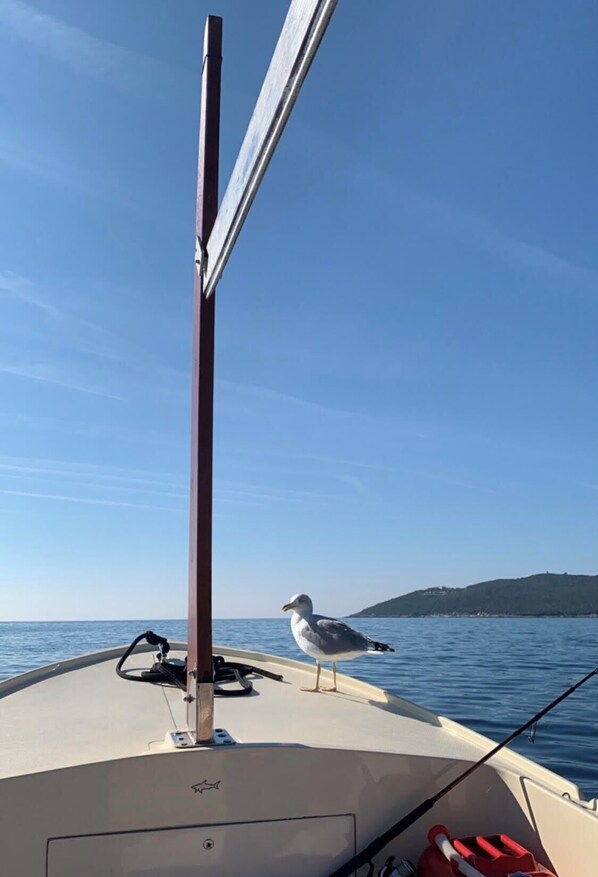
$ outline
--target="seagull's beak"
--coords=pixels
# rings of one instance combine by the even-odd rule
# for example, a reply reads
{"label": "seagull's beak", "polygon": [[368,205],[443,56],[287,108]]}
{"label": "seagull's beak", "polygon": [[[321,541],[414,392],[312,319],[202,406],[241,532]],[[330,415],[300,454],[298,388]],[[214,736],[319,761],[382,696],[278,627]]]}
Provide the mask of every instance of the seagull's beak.
{"label": "seagull's beak", "polygon": [[289,610],[294,608],[294,604],[290,603],[283,605],[282,610],[283,611],[285,612]]}

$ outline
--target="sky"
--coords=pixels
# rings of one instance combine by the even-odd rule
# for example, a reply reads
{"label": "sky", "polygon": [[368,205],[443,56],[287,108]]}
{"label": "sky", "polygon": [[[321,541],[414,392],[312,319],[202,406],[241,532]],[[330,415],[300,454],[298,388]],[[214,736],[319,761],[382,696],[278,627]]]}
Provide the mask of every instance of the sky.
{"label": "sky", "polygon": [[[214,616],[270,618],[293,593],[309,592],[318,611],[340,616],[408,591],[544,572],[598,573],[598,248],[597,5],[590,0],[481,3],[470,0],[361,3],[341,0],[217,291],[214,525]],[[105,0],[97,5],[70,0],[0,1],[0,619],[182,618],[186,615],[192,290],[199,89],[204,20],[208,13],[224,16],[221,154],[222,195],[286,13],[286,2],[225,0]]]}

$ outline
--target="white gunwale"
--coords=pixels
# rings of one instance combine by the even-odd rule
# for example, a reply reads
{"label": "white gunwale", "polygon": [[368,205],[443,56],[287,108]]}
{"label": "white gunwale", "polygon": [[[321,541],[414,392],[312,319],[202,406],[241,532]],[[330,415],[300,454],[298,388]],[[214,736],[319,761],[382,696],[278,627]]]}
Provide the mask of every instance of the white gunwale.
{"label": "white gunwale", "polygon": [[[383,706],[386,716],[393,716],[396,723],[396,742],[391,746],[388,735],[375,734],[375,721],[369,726],[367,740],[352,733],[353,743],[335,741],[335,746],[366,751],[391,751],[397,754],[417,754],[418,749],[413,744],[413,734],[409,733],[410,749],[406,752],[402,730],[416,722],[442,731],[443,746],[437,738],[438,753],[448,756],[452,747],[459,760],[469,753],[471,760],[477,760],[495,745],[494,741],[448,718],[361,680],[338,674],[339,694],[310,694],[298,690],[313,674],[313,667],[303,662],[264,653],[216,645],[215,653],[276,672],[283,672],[295,690],[293,700],[309,722],[315,716],[327,718],[331,723],[348,721],[347,712],[338,715],[338,704],[353,698],[356,705]],[[26,725],[29,710],[39,712],[39,697],[34,701],[24,692],[32,686],[37,686],[40,693],[47,682],[54,680],[55,696],[60,701],[60,716],[55,723],[55,731],[60,735],[68,721],[86,723],[93,728],[98,718],[88,714],[89,704],[75,700],[57,680],[69,674],[69,682],[87,669],[103,665],[104,672],[91,684],[97,687],[101,678],[103,698],[110,698],[113,705],[122,701],[124,709],[136,710],[135,702],[144,695],[144,701],[154,686],[128,683],[116,676],[114,667],[126,647],[120,646],[56,662],[17,676],[0,683],[0,709],[4,698],[5,707],[21,692],[17,711]],[[492,762],[506,769],[525,774],[544,786],[579,801],[582,796],[575,784],[511,749],[504,749]],[[217,724],[222,725],[238,740],[248,739],[244,727],[248,704],[243,697],[230,701],[216,700]],[[297,727],[291,732],[277,721],[277,735],[264,736],[263,745],[297,744],[328,748],[331,744],[330,734],[319,738],[301,732]],[[268,712],[283,693],[279,683],[263,678],[254,683],[267,703],[261,703],[259,720],[268,725]],[[168,703],[171,715],[179,719],[178,728],[185,727],[180,692],[175,689],[157,687]],[[143,643],[138,648],[126,666],[136,669],[149,667],[153,661],[147,659],[156,649]],[[0,777],[8,775],[2,768],[3,761],[18,769],[18,761],[5,745],[0,755]],[[171,644],[172,656],[184,657],[187,648],[185,642],[175,642]],[[145,754],[148,741],[139,739],[136,750],[134,740],[129,755]],[[97,761],[108,754],[99,740],[93,744]],[[45,735],[47,741],[52,717],[50,713],[46,716]],[[432,755],[422,739],[421,754]],[[82,678],[79,684],[83,692],[90,683]],[[247,742],[254,746],[258,740],[253,737]],[[154,740],[154,753],[161,750]],[[163,731],[175,729],[170,723]],[[380,718],[380,711],[375,709],[375,717]],[[49,763],[46,770],[57,766]],[[232,719],[237,727],[229,727]],[[225,711],[227,718],[218,718]],[[59,766],[68,766],[68,759]],[[287,709],[291,705],[285,697]]]}

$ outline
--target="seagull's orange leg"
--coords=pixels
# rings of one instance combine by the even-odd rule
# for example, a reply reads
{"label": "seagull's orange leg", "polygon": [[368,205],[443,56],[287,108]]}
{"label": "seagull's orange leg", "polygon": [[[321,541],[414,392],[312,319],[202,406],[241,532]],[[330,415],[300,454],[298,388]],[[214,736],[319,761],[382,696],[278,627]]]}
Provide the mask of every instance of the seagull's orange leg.
{"label": "seagull's orange leg", "polygon": [[336,675],[336,666],[335,662],[332,662],[333,678],[333,685],[330,687],[322,687],[321,691],[333,692],[337,692]]}
{"label": "seagull's orange leg", "polygon": [[319,684],[320,675],[321,669],[321,665],[319,661],[316,661],[317,669],[316,678],[316,682],[315,687],[311,688],[307,687],[301,687],[301,691],[315,692],[320,691]]}

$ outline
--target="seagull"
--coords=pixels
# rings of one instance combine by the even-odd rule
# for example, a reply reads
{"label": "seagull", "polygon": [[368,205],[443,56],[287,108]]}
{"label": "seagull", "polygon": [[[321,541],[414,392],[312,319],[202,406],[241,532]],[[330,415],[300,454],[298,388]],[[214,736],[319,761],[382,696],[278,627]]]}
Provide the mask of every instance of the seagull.
{"label": "seagull", "polygon": [[[291,629],[298,646],[309,656],[316,660],[317,670],[315,688],[302,688],[303,691],[336,691],[336,661],[353,659],[370,652],[395,652],[391,646],[372,640],[364,634],[353,629],[343,622],[332,618],[314,614],[312,599],[303,593],[292,597],[290,601],[282,607],[282,611],[293,610],[291,621]],[[331,661],[333,670],[333,686],[324,688],[319,686],[321,661]]]}

